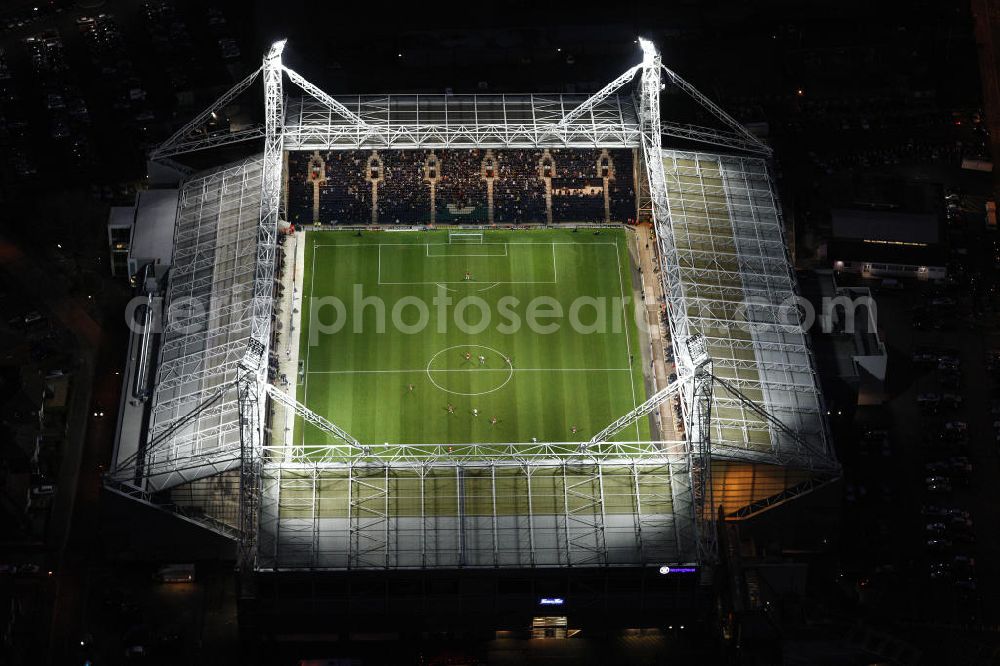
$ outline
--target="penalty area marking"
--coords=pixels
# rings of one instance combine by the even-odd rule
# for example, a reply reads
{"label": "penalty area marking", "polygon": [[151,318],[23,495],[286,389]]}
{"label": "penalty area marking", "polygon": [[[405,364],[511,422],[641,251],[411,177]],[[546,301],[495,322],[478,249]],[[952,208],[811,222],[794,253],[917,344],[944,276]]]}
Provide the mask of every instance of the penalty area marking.
{"label": "penalty area marking", "polygon": [[[611,246],[615,248],[616,258],[620,263],[617,243],[612,241],[575,242],[554,241],[550,242],[530,242],[506,241],[502,244],[508,247],[513,245],[552,246],[552,259],[553,281],[495,281],[491,282],[471,280],[449,281],[393,282],[382,281],[381,273],[382,247],[409,247],[414,248],[425,247],[425,253],[429,252],[429,245],[451,246],[449,243],[318,243],[314,241],[313,246],[314,250],[313,267],[317,261],[315,253],[319,248],[369,248],[374,246],[378,248],[377,267],[377,284],[389,286],[418,285],[437,285],[448,289],[448,284],[488,285],[478,291],[484,291],[503,284],[558,284],[555,246],[563,245],[586,246]],[[458,255],[429,255],[429,258],[445,258]],[[471,255],[471,258],[480,257],[505,256],[505,255]],[[502,243],[483,243],[487,244],[500,244]]]}
{"label": "penalty area marking", "polygon": [[[503,283],[495,282],[485,287],[475,290],[478,292],[484,292],[489,290],[498,286]],[[458,292],[459,290],[455,288],[446,286],[445,283],[436,282],[435,285],[444,289],[448,291],[454,292]],[[480,283],[471,283],[474,284],[482,284]]]}
{"label": "penalty area marking", "polygon": [[442,254],[431,253],[430,247],[453,247],[453,244],[429,243],[424,244],[425,248],[425,258],[471,257],[505,257],[509,256],[508,247],[508,243],[503,242],[501,243],[481,243],[474,245],[477,247],[490,246],[494,246],[498,245],[503,247],[503,253],[488,253],[484,254],[468,253],[456,253],[446,252]]}

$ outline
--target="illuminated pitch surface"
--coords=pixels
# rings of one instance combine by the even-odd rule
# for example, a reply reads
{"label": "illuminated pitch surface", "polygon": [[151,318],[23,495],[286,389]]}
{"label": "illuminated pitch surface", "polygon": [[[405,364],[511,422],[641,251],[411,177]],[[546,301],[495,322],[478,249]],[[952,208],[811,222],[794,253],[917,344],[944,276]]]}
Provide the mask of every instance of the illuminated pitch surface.
{"label": "illuminated pitch surface", "polygon": [[[295,394],[307,407],[333,421],[363,443],[398,444],[583,441],[646,399],[627,240],[624,230],[487,231],[463,238],[445,231],[421,232],[306,232],[298,379]],[[293,441],[308,444],[336,443],[326,432],[298,420]],[[619,441],[649,440],[649,421],[641,419],[614,438]],[[558,324],[554,333],[530,327],[528,317],[532,301],[543,315],[561,307],[563,318],[536,317],[537,325]],[[367,305],[356,318],[361,299],[382,300],[385,310],[383,329],[375,305]],[[331,296],[343,304],[341,328],[329,333],[340,316]],[[482,309],[489,310],[490,323],[482,331]],[[454,322],[457,309],[466,325],[464,330]],[[422,316],[418,301],[425,304],[426,324],[420,327]],[[472,296],[477,302],[461,308],[462,299]],[[520,318],[520,326],[514,326],[510,313]],[[575,300],[577,317],[569,316]]]}

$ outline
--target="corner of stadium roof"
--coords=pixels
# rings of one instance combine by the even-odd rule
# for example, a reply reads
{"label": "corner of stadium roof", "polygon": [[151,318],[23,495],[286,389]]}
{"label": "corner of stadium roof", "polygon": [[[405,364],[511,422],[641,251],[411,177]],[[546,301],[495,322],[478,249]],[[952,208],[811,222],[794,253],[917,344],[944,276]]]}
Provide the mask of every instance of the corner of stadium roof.
{"label": "corner of stadium roof", "polygon": [[[798,323],[797,286],[785,242],[780,211],[766,162],[761,158],[665,149],[661,151],[669,229],[659,235],[663,249],[661,261],[673,339],[705,338],[713,384],[709,428],[713,504],[731,518],[744,518],[837,479],[840,470],[831,446],[823,398],[808,335]],[[677,355],[681,374],[694,366],[690,358],[682,348]]]}
{"label": "corner of stadium roof", "polygon": [[[348,442],[351,462],[264,462],[257,480],[259,569],[390,567],[388,524],[393,521],[398,546],[411,535],[468,530],[494,534],[478,562],[476,552],[452,552],[450,544],[414,543],[412,559],[393,566],[498,566],[497,534],[509,532],[515,544],[531,536],[530,557],[523,543],[511,555],[510,566],[554,566],[695,560],[699,554],[696,521],[722,513],[740,519],[817,488],[838,476],[813,357],[805,332],[785,324],[797,290],[784,239],[780,213],[766,162],[771,149],[661,62],[652,44],[640,39],[644,60],[592,95],[360,95],[331,97],[280,62],[284,42],[274,44],[263,64],[149,154],[182,175],[174,233],[174,253],[165,294],[158,295],[167,311],[149,392],[121,405],[134,411],[132,426],[120,425],[106,488],[163,508],[235,538],[248,538],[241,496],[241,454],[247,419],[241,418],[240,365],[251,339],[268,345],[272,282],[281,152],[289,150],[586,147],[635,147],[644,178],[637,194],[640,217],[655,224],[672,340],[704,339],[709,363],[699,367],[679,344],[678,375],[709,368],[711,409],[699,417],[693,394],[681,393],[687,432],[701,431],[712,463],[695,471],[698,444],[678,441],[684,451],[664,451],[650,458],[648,447],[632,450],[604,442],[608,455],[553,444],[517,445],[501,464],[494,453],[483,454],[473,446],[438,446],[438,464],[466,470],[465,484],[486,483],[494,499],[493,515],[456,517],[378,513],[346,495],[347,513],[321,514],[315,498],[318,487],[375,488],[386,505],[410,480],[389,475],[389,463],[374,464],[370,447]],[[610,485],[628,489],[647,512],[631,519],[605,512],[603,493],[572,509],[567,498],[562,515],[497,515],[496,496],[527,488],[528,506],[535,474],[574,492],[606,474]],[[212,119],[252,86],[259,75],[264,83],[266,124],[222,131],[206,129]],[[696,101],[726,128],[721,130],[659,121],[661,77]],[[195,173],[175,161],[184,154],[264,138],[264,154]],[[663,137],[682,145],[705,143],[730,154],[662,149]],[[308,418],[307,410],[268,385],[264,393]],[[546,545],[537,529],[549,521],[566,539]],[[440,484],[434,473],[419,472],[413,483]],[[288,99],[281,88],[285,76],[301,91]],[[430,469],[426,461],[406,460],[411,469]],[[145,343],[134,333],[129,355]],[[636,91],[624,89],[641,75]]]}

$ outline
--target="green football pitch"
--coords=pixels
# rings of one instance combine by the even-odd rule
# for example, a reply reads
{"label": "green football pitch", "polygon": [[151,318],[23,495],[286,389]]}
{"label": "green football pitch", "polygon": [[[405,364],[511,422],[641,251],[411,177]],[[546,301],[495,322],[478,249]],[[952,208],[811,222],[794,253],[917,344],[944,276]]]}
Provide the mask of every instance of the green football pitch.
{"label": "green football pitch", "polygon": [[[296,398],[364,442],[389,444],[560,442],[584,441],[647,398],[626,233],[618,228],[596,233],[592,230],[483,231],[460,235],[449,231],[365,232],[314,231],[306,233]],[[325,431],[298,420],[294,432],[295,443],[314,445],[336,442]],[[649,440],[649,420],[641,419],[615,437],[618,441]]]}

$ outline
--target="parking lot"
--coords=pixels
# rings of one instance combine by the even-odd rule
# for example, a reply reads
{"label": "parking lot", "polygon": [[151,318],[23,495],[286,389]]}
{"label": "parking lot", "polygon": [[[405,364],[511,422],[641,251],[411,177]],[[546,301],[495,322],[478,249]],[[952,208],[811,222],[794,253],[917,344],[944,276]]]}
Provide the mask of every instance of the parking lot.
{"label": "parking lot", "polygon": [[[879,324],[889,351],[889,400],[883,412],[861,413],[857,449],[845,453],[845,494],[848,516],[845,526],[856,520],[860,528],[848,561],[856,562],[858,585],[873,611],[887,612],[901,624],[926,623],[978,627],[995,625],[1000,619],[1000,605],[993,591],[1000,580],[1000,541],[992,527],[1000,517],[1000,484],[995,483],[1000,467],[1000,391],[995,390],[1000,365],[991,363],[989,321],[985,313],[973,320],[971,300],[958,289],[950,290],[929,285],[910,285],[905,289],[878,293]],[[929,325],[913,327],[913,319],[924,318]]]}

